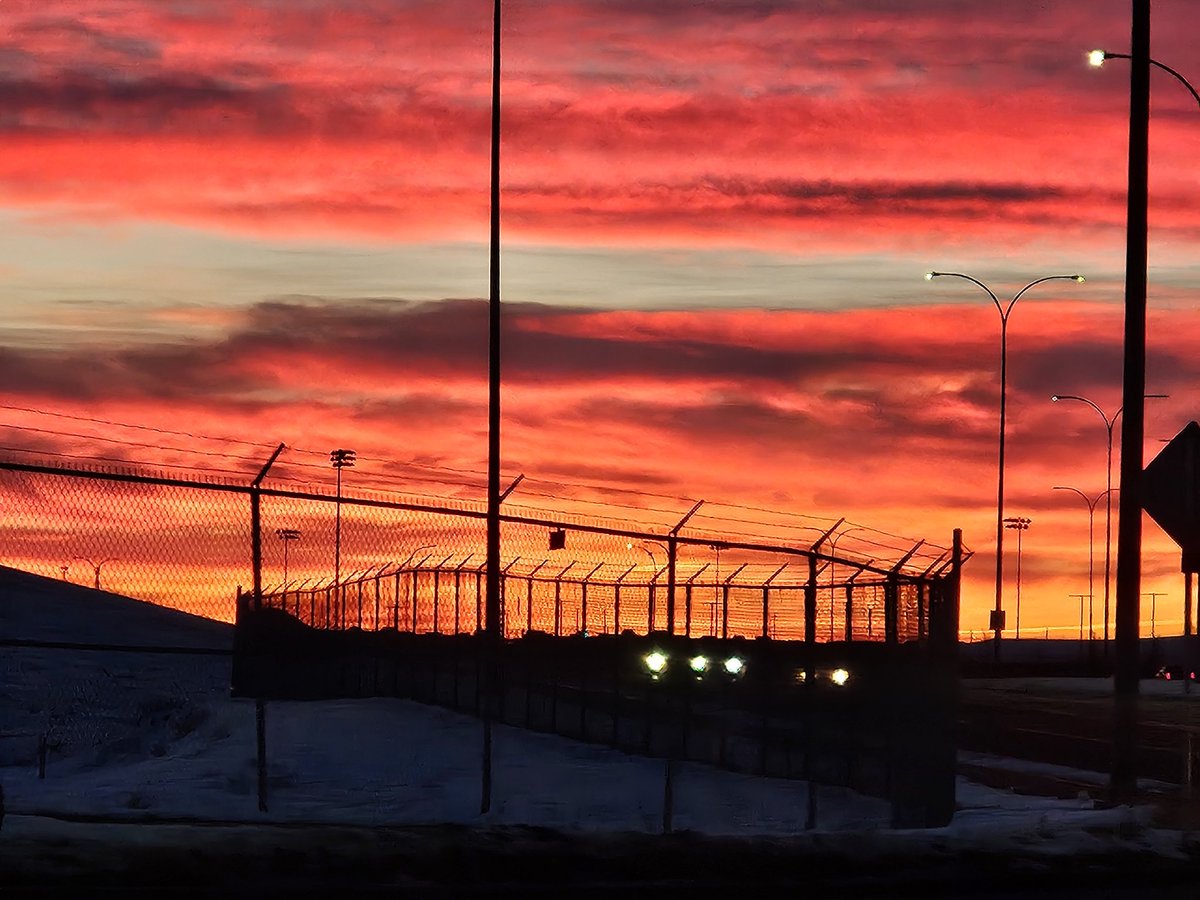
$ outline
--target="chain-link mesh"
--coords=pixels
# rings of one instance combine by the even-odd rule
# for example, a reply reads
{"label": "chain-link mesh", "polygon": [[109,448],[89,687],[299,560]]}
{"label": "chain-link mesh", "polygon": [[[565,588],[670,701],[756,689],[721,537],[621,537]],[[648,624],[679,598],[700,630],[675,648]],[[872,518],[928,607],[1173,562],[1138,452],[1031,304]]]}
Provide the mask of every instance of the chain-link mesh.
{"label": "chain-link mesh", "polygon": [[[234,618],[237,588],[254,591],[252,508],[258,500],[262,600],[315,628],[467,633],[485,628],[485,507],[476,501],[374,494],[356,489],[349,470],[334,490],[268,480],[259,485],[192,481],[133,471],[88,471],[0,464],[0,492],[5,506],[4,560],[13,567],[87,584],[227,622]],[[502,508],[501,551],[503,634],[512,638],[533,630],[556,635],[667,631],[685,635],[806,640],[806,617],[815,613],[814,641],[920,641],[928,611],[927,579],[947,554],[931,545],[903,541],[862,526],[800,522],[778,513],[770,522],[731,514],[726,522],[709,508],[659,534],[638,530],[617,515],[594,515],[597,504],[588,502],[586,515],[509,503]],[[791,539],[768,545],[762,536]]]}
{"label": "chain-link mesh", "polygon": [[0,499],[3,505],[3,563],[12,567],[110,592],[134,597],[217,620],[233,622],[237,586],[251,584],[249,507],[245,495],[200,482],[180,486],[66,475],[0,470]]}

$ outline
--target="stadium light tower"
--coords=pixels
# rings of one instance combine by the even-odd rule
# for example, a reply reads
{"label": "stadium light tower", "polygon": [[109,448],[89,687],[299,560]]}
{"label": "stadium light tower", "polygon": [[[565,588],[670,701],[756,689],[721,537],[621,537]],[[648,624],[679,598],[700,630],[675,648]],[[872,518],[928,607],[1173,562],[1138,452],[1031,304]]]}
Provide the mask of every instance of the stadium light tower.
{"label": "stadium light tower", "polygon": [[353,467],[356,461],[356,451],[349,449],[339,449],[330,451],[331,466],[337,470],[337,481],[335,511],[335,585],[340,584],[340,551],[341,529],[341,516],[340,512],[342,493],[342,468]]}

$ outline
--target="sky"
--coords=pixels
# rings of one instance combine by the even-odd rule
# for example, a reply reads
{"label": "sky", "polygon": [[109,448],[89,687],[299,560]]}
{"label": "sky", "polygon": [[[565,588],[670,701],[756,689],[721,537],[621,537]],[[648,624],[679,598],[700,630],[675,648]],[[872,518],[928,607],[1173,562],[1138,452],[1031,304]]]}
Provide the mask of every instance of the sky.
{"label": "sky", "polygon": [[[502,152],[503,470],[584,498],[617,489],[682,515],[696,498],[848,520],[946,545],[957,526],[975,553],[964,572],[963,631],[983,630],[993,602],[1000,320],[986,293],[963,279],[923,280],[928,269],[972,274],[1005,299],[1043,275],[1083,273],[1087,282],[1049,281],[1026,294],[1009,320],[1007,514],[1031,517],[1021,554],[1022,627],[1074,635],[1078,592],[1087,591],[1087,506],[1059,484],[1095,495],[1105,487],[1105,426],[1083,403],[1050,403],[1052,393],[1085,395],[1111,414],[1120,406],[1128,67],[1122,59],[1089,69],[1086,50],[1129,51],[1130,12],[1126,0],[982,3],[965,0],[510,2],[505,6]],[[159,433],[156,448],[130,448],[131,431],[64,415],[324,451],[334,446],[460,476],[475,488],[423,482],[423,492],[482,490],[486,459],[490,8],[487,2],[260,0],[7,0],[0,42],[0,384],[0,442],[9,454],[117,456],[157,465],[179,459],[193,441]],[[1193,165],[1200,111],[1182,86],[1157,69],[1152,80],[1147,391],[1170,395],[1147,403],[1145,459],[1196,415],[1199,197]],[[1177,549],[1147,520],[1143,590],[1158,592],[1158,628],[1178,631],[1183,596]],[[1200,12],[1191,0],[1158,0],[1152,26],[1152,56],[1188,73]],[[1006,542],[1005,608],[1014,604],[1016,558]],[[1096,515],[1097,604],[1103,532]]]}

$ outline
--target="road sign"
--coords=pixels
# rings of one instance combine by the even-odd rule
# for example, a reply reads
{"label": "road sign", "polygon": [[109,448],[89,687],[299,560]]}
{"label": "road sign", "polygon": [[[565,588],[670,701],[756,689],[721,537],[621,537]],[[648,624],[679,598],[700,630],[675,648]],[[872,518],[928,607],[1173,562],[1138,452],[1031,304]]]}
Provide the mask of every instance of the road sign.
{"label": "road sign", "polygon": [[1183,563],[1182,567],[1184,572],[1200,572],[1200,425],[1193,420],[1171,440],[1145,468],[1142,482],[1143,508],[1181,548]]}

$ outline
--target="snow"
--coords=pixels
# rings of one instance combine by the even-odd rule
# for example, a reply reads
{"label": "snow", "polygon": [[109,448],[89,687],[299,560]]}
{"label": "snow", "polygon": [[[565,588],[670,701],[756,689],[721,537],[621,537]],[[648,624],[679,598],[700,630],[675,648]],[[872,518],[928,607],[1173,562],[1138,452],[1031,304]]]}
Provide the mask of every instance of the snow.
{"label": "snow", "polygon": [[[7,652],[0,667],[0,773],[9,812],[3,834],[37,835],[89,826],[53,820],[88,815],[112,820],[179,819],[245,823],[317,823],[372,826],[447,823],[481,827],[530,825],[570,832],[657,832],[661,829],[665,763],[601,747],[504,726],[494,728],[495,776],[493,807],[485,816],[479,813],[481,725],[472,717],[399,699],[267,703],[269,810],[256,809],[255,702],[228,697],[228,656],[89,652],[19,647]],[[888,803],[834,787],[817,787],[817,828],[806,833],[807,785],[802,782],[750,777],[680,762],[674,778],[674,829],[710,835],[782,836],[838,842],[865,854],[899,846],[947,846],[1045,854],[1095,853],[1116,846],[1165,855],[1178,854],[1180,834],[1152,826],[1150,808],[1096,809],[1091,800],[1026,797],[958,780],[959,813],[946,829],[891,831]],[[0,572],[0,613],[4,636],[53,640],[90,638],[130,643],[228,647],[229,628],[122,598]],[[44,781],[38,778],[36,745],[41,732],[54,738]]]}

